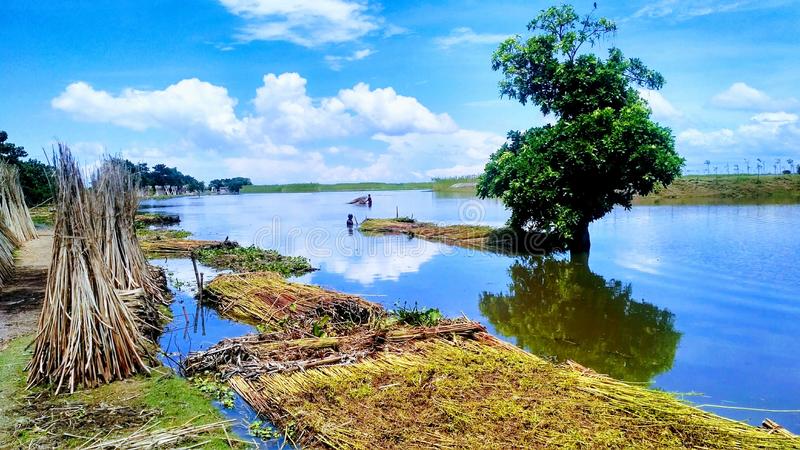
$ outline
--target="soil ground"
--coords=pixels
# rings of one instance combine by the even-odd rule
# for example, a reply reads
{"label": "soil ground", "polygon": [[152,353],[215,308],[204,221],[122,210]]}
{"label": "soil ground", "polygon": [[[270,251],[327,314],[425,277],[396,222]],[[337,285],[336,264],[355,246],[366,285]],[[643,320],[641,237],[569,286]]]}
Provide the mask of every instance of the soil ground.
{"label": "soil ground", "polygon": [[35,332],[45,290],[48,269],[52,253],[52,242],[53,238],[52,229],[38,229],[39,238],[26,243],[17,251],[15,271],[11,280],[0,292],[0,349],[4,348],[11,339]]}

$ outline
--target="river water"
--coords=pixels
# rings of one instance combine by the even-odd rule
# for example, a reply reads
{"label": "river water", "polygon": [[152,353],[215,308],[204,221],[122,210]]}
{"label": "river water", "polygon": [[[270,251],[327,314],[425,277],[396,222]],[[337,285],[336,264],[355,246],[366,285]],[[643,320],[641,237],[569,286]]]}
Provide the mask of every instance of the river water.
{"label": "river water", "polygon": [[[514,257],[454,247],[401,236],[363,236],[356,230],[351,236],[344,224],[349,212],[357,218],[407,216],[430,222],[502,225],[509,216],[503,205],[495,201],[421,191],[374,192],[372,209],[346,204],[361,193],[258,194],[177,198],[143,204],[143,208],[181,216],[181,227],[200,239],[232,239],[243,245],[252,244],[310,258],[317,271],[298,280],[358,295],[390,307],[399,304],[436,307],[448,316],[463,315],[485,324],[492,333],[537,354],[557,360],[570,359],[614,377],[682,394],[688,400],[718,414],[756,424],[768,416],[790,429],[800,432],[800,413],[784,410],[800,410],[800,361],[797,357],[800,317],[800,238],[800,205],[636,206],[629,211],[618,209],[590,226],[593,247],[588,265],[571,263],[568,257]],[[206,348],[225,337],[234,337],[252,331],[250,327],[224,320],[207,311],[196,332],[192,322],[194,303],[190,295],[181,292],[173,309],[177,318],[161,343],[176,359],[188,351]],[[190,280],[194,277],[188,260],[162,261],[175,279]],[[214,271],[203,267],[207,281]]]}

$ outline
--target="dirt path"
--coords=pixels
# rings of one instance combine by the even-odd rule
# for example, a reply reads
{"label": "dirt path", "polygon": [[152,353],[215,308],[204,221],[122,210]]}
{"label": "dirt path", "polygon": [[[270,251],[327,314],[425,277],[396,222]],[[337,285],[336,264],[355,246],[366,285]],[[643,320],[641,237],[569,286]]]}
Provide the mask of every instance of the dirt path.
{"label": "dirt path", "polygon": [[53,234],[51,229],[39,229],[39,238],[26,243],[18,250],[14,275],[11,280],[0,293],[0,349],[4,348],[4,342],[18,336],[33,333],[36,328],[45,288],[48,267],[51,259]]}

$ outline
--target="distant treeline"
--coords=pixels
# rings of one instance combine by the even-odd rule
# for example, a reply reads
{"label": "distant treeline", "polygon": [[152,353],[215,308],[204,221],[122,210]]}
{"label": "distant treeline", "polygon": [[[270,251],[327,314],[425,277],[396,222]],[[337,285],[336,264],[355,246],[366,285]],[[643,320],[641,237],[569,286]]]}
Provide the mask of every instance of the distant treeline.
{"label": "distant treeline", "polygon": [[135,164],[127,160],[125,162],[130,171],[138,175],[140,179],[140,186],[144,187],[167,186],[182,186],[185,191],[203,192],[205,189],[205,183],[182,173],[175,167],[170,168],[163,164],[157,164],[150,168],[147,163],[141,163]]}
{"label": "distant treeline", "polygon": [[[163,164],[156,164],[150,169],[146,163],[134,164],[126,160],[126,163],[133,173],[137,173],[140,178],[140,185],[148,187],[163,186],[182,186],[184,192],[202,192],[206,190],[206,186],[204,182],[198,180],[191,176],[182,174],[176,167],[170,168]],[[253,184],[249,178],[239,177],[233,178],[217,179],[211,180],[208,184],[208,189],[219,190],[224,187],[230,192],[234,192],[238,193],[242,186]]]}
{"label": "distant treeline", "polygon": [[[48,164],[29,157],[23,146],[18,146],[8,141],[8,133],[0,130],[0,160],[16,166],[19,172],[20,181],[26,202],[30,207],[45,203],[54,197],[54,168]],[[189,175],[185,175],[175,167],[169,167],[164,164],[157,164],[151,167],[146,163],[136,163],[126,160],[125,163],[130,172],[138,176],[140,185],[144,188],[152,188],[156,186],[165,186],[182,187],[182,192],[204,192],[207,188],[206,184]],[[222,186],[230,192],[238,193],[242,186],[252,185],[250,178],[234,177],[235,178],[216,179],[208,182],[208,189],[220,190]]]}

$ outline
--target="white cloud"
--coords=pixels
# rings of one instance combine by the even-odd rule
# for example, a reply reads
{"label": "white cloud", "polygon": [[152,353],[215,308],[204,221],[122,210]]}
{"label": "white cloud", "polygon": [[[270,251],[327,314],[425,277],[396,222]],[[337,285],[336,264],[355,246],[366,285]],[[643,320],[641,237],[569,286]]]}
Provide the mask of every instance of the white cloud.
{"label": "white cloud", "polygon": [[462,129],[449,133],[437,133],[433,134],[409,133],[403,135],[391,136],[383,134],[377,134],[372,138],[389,144],[388,149],[393,152],[407,154],[423,154],[434,160],[440,159],[461,161],[484,162],[488,159],[489,155],[495,151],[505,142],[506,138],[493,133]]}
{"label": "white cloud", "polygon": [[659,92],[654,90],[640,89],[639,92],[640,96],[647,101],[653,113],[653,115],[657,120],[661,120],[674,122],[683,118],[683,113],[676,108]]}
{"label": "white cloud", "polygon": [[349,109],[368,122],[377,130],[384,133],[395,134],[401,134],[414,132],[433,133],[446,133],[456,131],[458,127],[448,114],[435,114],[418,102],[416,98],[399,95],[392,87],[371,89],[368,84],[359,83],[352,88],[340,91],[337,98]]}
{"label": "white cloud", "polygon": [[372,49],[363,49],[355,51],[349,55],[343,56],[326,55],[325,60],[333,70],[339,71],[345,62],[349,62],[361,60],[375,53]]}
{"label": "white cloud", "polygon": [[315,102],[306,92],[307,81],[296,73],[286,73],[279,75],[269,74],[263,77],[264,85],[258,89],[254,103],[258,116],[257,120],[274,135],[293,142],[329,137],[341,137],[369,133],[380,133],[392,135],[416,132],[425,133],[444,133],[456,131],[458,127],[448,114],[434,114],[415,98],[397,94],[392,87],[371,89],[368,84],[358,83],[353,88],[340,90],[336,97],[325,97]]}
{"label": "white cloud", "polygon": [[457,45],[466,44],[492,44],[496,45],[508,38],[510,35],[501,34],[479,33],[474,32],[471,28],[465,27],[460,27],[452,30],[449,35],[436,38],[434,41],[439,47],[446,49]]}
{"label": "white cloud", "polygon": [[798,106],[798,102],[795,98],[790,98],[782,100],[773,99],[769,95],[742,82],[736,82],[724,91],[717,94],[711,100],[711,104],[721,108],[741,110],[760,111],[769,110],[786,109]]}
{"label": "white cloud", "polygon": [[239,33],[238,38],[245,42],[260,40],[272,41],[273,40],[288,41],[302,46],[311,47],[329,43],[341,43],[355,40],[379,28],[381,21],[368,13],[368,6],[365,2],[349,0],[219,0],[230,13],[242,17],[246,23]]}
{"label": "white cloud", "polygon": [[703,131],[692,128],[679,133],[677,140],[679,151],[692,162],[700,162],[713,156],[720,158],[733,159],[744,157],[760,157],[769,159],[794,155],[800,150],[800,125],[798,115],[784,112],[759,113],[751,117],[750,121],[735,128],[724,128],[715,130]]}
{"label": "white cloud", "polygon": [[126,88],[119,96],[114,96],[105,91],[97,91],[85,82],[78,82],[70,84],[65,91],[50,102],[54,108],[69,112],[79,119],[94,122],[107,122],[140,131],[149,128],[177,126],[186,127],[202,125],[211,130],[227,133],[235,133],[238,123],[233,110],[237,101],[228,96],[227,89],[194,78],[183,80],[160,91],[144,91]]}
{"label": "white cloud", "polygon": [[684,20],[716,14],[763,9],[783,5],[789,0],[740,0],[736,1],[724,0],[658,0],[660,1],[649,2],[634,13],[632,17],[660,18],[671,17],[680,20]]}
{"label": "white cloud", "polygon": [[227,89],[195,79],[184,80],[160,90],[125,89],[119,95],[96,89],[84,82],[72,83],[52,101],[53,108],[69,113],[78,120],[111,124],[146,133],[153,129],[163,130],[176,136],[179,141],[167,144],[170,151],[158,150],[164,145],[134,144],[122,153],[131,159],[172,164],[200,178],[238,175],[249,176],[257,182],[380,180],[422,179],[426,170],[451,168],[459,164],[476,167],[484,164],[488,155],[504,142],[504,137],[491,133],[461,129],[447,113],[433,113],[416,98],[399,94],[392,87],[372,88],[363,82],[339,91],[335,96],[312,99],[306,91],[307,80],[296,73],[266,74],[251,103],[251,112],[242,114],[236,112],[237,100],[229,96]]}

